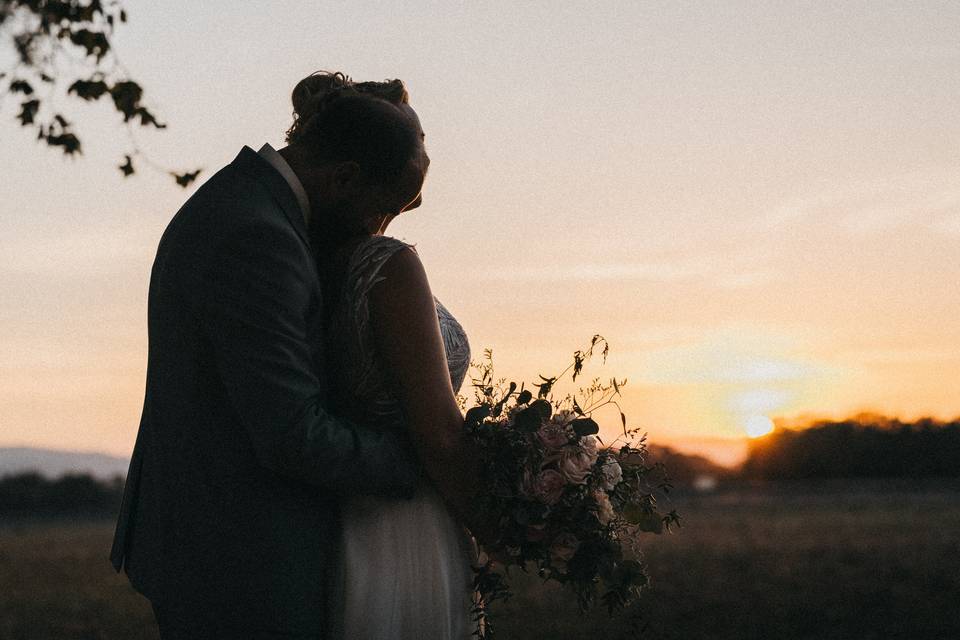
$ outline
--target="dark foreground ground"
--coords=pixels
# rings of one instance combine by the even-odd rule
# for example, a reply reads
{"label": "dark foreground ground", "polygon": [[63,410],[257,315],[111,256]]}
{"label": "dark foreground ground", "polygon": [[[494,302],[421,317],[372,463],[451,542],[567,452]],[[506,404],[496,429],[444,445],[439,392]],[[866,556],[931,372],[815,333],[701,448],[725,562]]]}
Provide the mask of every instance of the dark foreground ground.
{"label": "dark foreground ground", "polygon": [[[580,616],[572,599],[560,589],[539,589],[536,579],[516,580],[517,596],[492,615],[501,639],[590,638],[634,638],[629,619],[638,613],[647,627],[639,637],[693,640],[701,638],[772,639],[960,638],[960,484],[933,481],[921,483],[835,483],[736,489],[698,496],[675,496],[673,505],[682,513],[684,526],[674,534],[648,538],[645,555],[654,584],[635,610],[611,619],[599,611]],[[106,560],[113,522],[95,520],[80,522],[0,522],[0,640],[157,640],[148,604],[111,570]]]}

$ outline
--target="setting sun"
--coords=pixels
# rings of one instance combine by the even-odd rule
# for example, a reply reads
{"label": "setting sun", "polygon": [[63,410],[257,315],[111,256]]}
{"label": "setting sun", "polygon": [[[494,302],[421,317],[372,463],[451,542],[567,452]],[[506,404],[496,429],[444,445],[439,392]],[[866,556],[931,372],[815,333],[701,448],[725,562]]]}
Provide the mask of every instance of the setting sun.
{"label": "setting sun", "polygon": [[758,438],[766,435],[772,432],[774,428],[773,422],[767,416],[761,415],[753,415],[748,418],[745,425],[745,430],[748,436],[752,438]]}

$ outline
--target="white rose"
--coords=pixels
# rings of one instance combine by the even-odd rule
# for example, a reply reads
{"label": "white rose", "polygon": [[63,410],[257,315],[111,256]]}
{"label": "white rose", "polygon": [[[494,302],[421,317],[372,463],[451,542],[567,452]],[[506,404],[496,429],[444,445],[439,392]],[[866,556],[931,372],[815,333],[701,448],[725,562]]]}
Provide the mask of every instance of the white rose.
{"label": "white rose", "polygon": [[581,438],[579,442],[580,446],[585,453],[590,456],[593,462],[595,462],[598,456],[598,441],[595,436],[589,435]]}
{"label": "white rose", "polygon": [[583,450],[579,447],[568,447],[562,450],[558,466],[560,474],[569,482],[573,484],[580,484],[584,483],[595,461],[595,456],[591,456],[588,452]]}
{"label": "white rose", "polygon": [[601,467],[601,486],[605,491],[609,491],[622,481],[623,476],[622,469],[617,460],[611,456],[606,458]]}

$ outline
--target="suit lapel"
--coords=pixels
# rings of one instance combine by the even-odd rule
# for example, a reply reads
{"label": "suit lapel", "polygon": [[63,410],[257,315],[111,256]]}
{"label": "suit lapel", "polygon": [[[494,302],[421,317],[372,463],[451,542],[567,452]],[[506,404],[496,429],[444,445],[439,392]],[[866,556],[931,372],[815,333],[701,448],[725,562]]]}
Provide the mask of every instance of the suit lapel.
{"label": "suit lapel", "polygon": [[233,162],[235,166],[256,179],[266,187],[274,200],[279,206],[305,245],[310,249],[311,245],[307,229],[299,203],[292,189],[286,180],[272,165],[249,146],[244,146]]}

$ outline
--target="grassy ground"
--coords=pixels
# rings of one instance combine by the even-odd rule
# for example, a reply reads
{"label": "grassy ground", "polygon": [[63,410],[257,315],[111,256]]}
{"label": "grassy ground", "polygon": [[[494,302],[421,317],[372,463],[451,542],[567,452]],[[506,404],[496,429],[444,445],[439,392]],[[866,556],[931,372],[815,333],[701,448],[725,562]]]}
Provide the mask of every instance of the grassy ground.
{"label": "grassy ground", "polygon": [[[584,638],[632,638],[630,619],[638,613],[647,627],[641,637],[692,640],[700,638],[773,639],[960,638],[960,487],[928,482],[925,486],[841,483],[729,491],[703,496],[677,496],[674,503],[684,517],[682,529],[672,535],[648,538],[645,555],[654,584],[635,610],[611,619],[599,611],[580,616],[571,597],[556,588],[539,588],[536,579],[516,580],[517,596],[492,614],[500,637],[513,639]],[[0,523],[0,640],[157,640],[149,607],[107,564],[112,522]]]}

